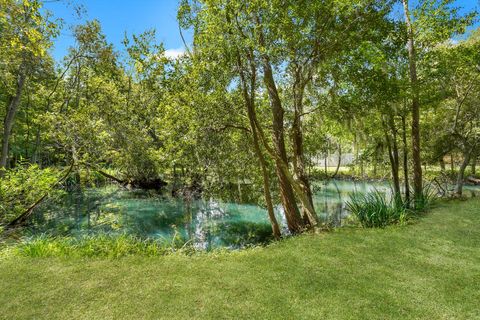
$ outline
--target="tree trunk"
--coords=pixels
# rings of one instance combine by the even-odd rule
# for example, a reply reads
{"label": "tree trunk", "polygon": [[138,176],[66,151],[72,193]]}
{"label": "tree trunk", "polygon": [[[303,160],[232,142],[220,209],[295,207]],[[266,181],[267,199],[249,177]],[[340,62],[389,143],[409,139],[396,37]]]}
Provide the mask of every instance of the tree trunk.
{"label": "tree trunk", "polygon": [[[268,55],[264,53],[262,56],[262,61],[264,77],[264,83],[267,89],[271,107],[272,114],[273,140],[277,175],[279,180],[281,200],[284,208],[289,230],[293,233],[300,233],[304,228],[304,224],[295,200],[294,190],[288,176],[288,162],[284,137],[284,112],[274,79],[272,69]],[[263,31],[259,31],[259,41],[261,46],[265,46]],[[260,22],[257,16],[256,24],[261,28]],[[309,212],[310,217],[313,212]]]}
{"label": "tree trunk", "polygon": [[264,195],[267,207],[267,210],[271,224],[272,228],[272,232],[275,238],[278,239],[280,238],[281,234],[280,228],[277,220],[275,216],[272,198],[270,190],[270,179],[268,173],[266,164],[265,159],[259,148],[258,137],[256,137],[257,141],[256,144],[256,148],[258,147],[257,152],[260,151],[259,159],[260,159],[263,178],[263,183]]}
{"label": "tree trunk", "polygon": [[338,159],[336,169],[334,173],[331,177],[332,179],[336,177],[339,171],[340,165],[341,167],[342,153],[341,145],[342,144],[338,143]]}
{"label": "tree trunk", "polygon": [[273,139],[275,151],[279,158],[275,159],[280,186],[280,190],[282,202],[285,212],[290,231],[293,233],[301,232],[304,226],[298,207],[295,200],[293,189],[286,175],[281,168],[282,164],[282,160],[286,165],[288,162],[284,138],[284,127],[283,123],[284,119],[284,112],[274,81],[273,75],[269,61],[265,59],[264,64],[264,81],[267,88],[271,103],[273,126]]}
{"label": "tree trunk", "polygon": [[280,228],[277,220],[275,216],[272,198],[270,188],[270,180],[267,168],[267,164],[263,154],[261,150],[260,145],[258,139],[258,135],[256,131],[255,123],[250,119],[250,124],[253,134],[254,148],[260,163],[263,179],[263,185],[265,201],[267,206],[267,210],[271,224],[272,228],[272,232],[275,238],[278,239],[280,238],[281,234]]}
{"label": "tree trunk", "polygon": [[[302,121],[301,119],[303,112],[303,98],[305,86],[304,80],[302,82],[300,71],[297,71],[296,75],[296,79],[293,91],[294,91],[294,120],[292,126],[293,163],[294,171],[301,188],[303,192],[306,196],[310,207],[313,208],[313,197],[309,180],[305,172],[305,167],[303,143]],[[308,208],[302,205],[302,216],[305,222],[306,221],[311,225],[317,225],[317,216],[315,212],[313,216],[308,214]],[[312,217],[315,221],[310,221]]]}
{"label": "tree trunk", "polygon": [[391,166],[391,170],[393,186],[393,189],[395,197],[399,197],[401,193],[400,193],[399,170],[398,149],[396,141],[395,143],[396,138],[395,129],[391,126],[392,134],[391,138],[387,128],[385,128],[385,138],[388,150],[388,153]]}
{"label": "tree trunk", "polygon": [[459,171],[457,175],[457,179],[456,184],[455,193],[457,196],[461,196],[463,191],[464,177],[465,170],[469,163],[471,158],[472,150],[470,149],[471,150],[466,150],[464,153],[464,159],[459,169]]}
{"label": "tree trunk", "polygon": [[324,169],[325,177],[328,177],[328,149],[325,150],[324,159]]}
{"label": "tree trunk", "polygon": [[26,76],[26,72],[23,65],[20,68],[17,80],[16,93],[11,99],[7,108],[7,112],[4,121],[4,128],[3,133],[2,148],[0,158],[0,177],[3,177],[4,173],[2,169],[6,169],[7,162],[9,150],[9,141],[11,134],[13,125],[18,108],[20,104],[22,94],[25,82]]}
{"label": "tree trunk", "polygon": [[29,153],[30,139],[31,123],[30,125],[30,114],[29,110],[31,106],[31,97],[30,93],[28,94],[27,95],[27,103],[24,110],[26,125],[26,136],[24,145],[25,149],[24,148],[25,155],[24,155],[26,159],[28,159],[30,155]]}
{"label": "tree trunk", "polygon": [[445,172],[446,168],[445,162],[443,158],[443,157],[439,159],[439,163],[441,171],[441,172]]}
{"label": "tree trunk", "polygon": [[409,205],[410,201],[410,188],[409,184],[408,167],[408,145],[407,140],[406,121],[406,117],[402,115],[402,129],[403,151],[403,170],[404,180],[405,194],[405,198],[407,206]]}
{"label": "tree trunk", "polygon": [[476,175],[476,169],[477,155],[475,155],[472,157],[471,168],[471,173],[472,175]]}
{"label": "tree trunk", "polygon": [[128,183],[128,181],[122,180],[105,172],[101,170],[96,170],[98,173],[105,177],[118,183],[122,185],[127,185]]}
{"label": "tree trunk", "polygon": [[392,132],[392,152],[393,158],[395,165],[393,178],[395,186],[394,189],[395,190],[398,197],[401,197],[401,193],[399,175],[399,168],[400,164],[398,147],[397,138],[397,129],[396,129],[394,120],[393,115],[390,119],[390,125]]}
{"label": "tree trunk", "polygon": [[408,45],[409,67],[410,81],[412,92],[412,103],[411,107],[412,117],[412,149],[413,171],[413,175],[414,195],[415,199],[421,199],[423,190],[422,181],[421,153],[420,152],[421,148],[420,143],[420,106],[419,91],[417,73],[416,53],[414,39],[414,32],[409,9],[408,0],[402,0],[403,4],[405,17],[408,33]]}
{"label": "tree trunk", "polygon": [[237,57],[242,85],[242,90],[249,120],[250,128],[251,128],[253,141],[255,152],[259,161],[261,168],[263,179],[263,183],[264,195],[270,222],[271,223],[273,236],[277,239],[281,238],[281,233],[279,225],[275,215],[270,188],[270,180],[267,168],[267,164],[264,156],[261,150],[256,126],[255,123],[256,116],[255,115],[255,91],[256,79],[255,75],[256,71],[252,63],[251,67],[252,71],[250,83],[250,95],[248,92],[246,81],[241,62],[240,56]]}
{"label": "tree trunk", "polygon": [[450,159],[451,173],[453,174],[455,170],[455,165],[453,153],[450,154]]}
{"label": "tree trunk", "polygon": [[239,180],[237,180],[237,186],[238,194],[239,202],[242,203],[243,201],[243,194],[241,186],[241,181]]}
{"label": "tree trunk", "polygon": [[249,101],[247,96],[245,97],[246,101],[249,121],[252,132],[253,141],[256,155],[259,160],[261,168],[263,179],[263,183],[264,195],[267,207],[267,210],[271,224],[272,228],[272,232],[275,238],[278,239],[281,237],[281,233],[279,225],[277,220],[275,216],[274,210],[273,203],[270,190],[270,180],[267,168],[267,164],[263,154],[260,147],[257,130],[255,124],[255,118],[254,113],[255,111],[253,103],[254,99],[253,95]]}

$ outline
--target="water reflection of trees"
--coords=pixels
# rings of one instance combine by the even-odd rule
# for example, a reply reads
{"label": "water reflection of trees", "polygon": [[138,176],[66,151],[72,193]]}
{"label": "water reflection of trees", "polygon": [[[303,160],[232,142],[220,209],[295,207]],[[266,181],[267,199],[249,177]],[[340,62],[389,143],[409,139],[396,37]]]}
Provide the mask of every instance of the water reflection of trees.
{"label": "water reflection of trees", "polygon": [[[36,233],[47,233],[53,235],[74,235],[104,233],[127,233],[143,238],[161,238],[170,239],[176,235],[181,237],[185,242],[190,241],[198,248],[207,249],[220,246],[232,246],[237,247],[265,241],[269,238],[271,232],[264,210],[259,207],[228,203],[224,203],[212,200],[186,200],[158,194],[149,194],[121,189],[104,188],[96,189],[78,190],[65,195],[61,198],[52,200],[39,207],[30,226],[30,230]],[[244,219],[253,216],[260,221],[249,221]]]}
{"label": "water reflection of trees", "polygon": [[77,234],[79,230],[91,230],[95,228],[101,228],[105,231],[119,228],[116,213],[111,210],[107,212],[102,212],[102,204],[107,203],[114,203],[119,193],[119,189],[106,189],[101,191],[95,190],[77,190],[73,192],[66,193],[58,198],[50,199],[37,208],[29,226],[31,230],[34,230],[39,233],[46,233],[54,235]]}
{"label": "water reflection of trees", "polygon": [[329,180],[315,185],[314,204],[317,210],[320,220],[329,225],[337,227],[342,225],[346,220],[350,214],[347,209],[346,203],[354,193],[366,193],[375,190],[379,190],[383,192],[389,192],[389,186],[383,183],[375,183],[333,180]]}
{"label": "water reflection of trees", "polygon": [[[218,202],[211,200],[196,202],[197,206],[192,215],[192,220],[189,226],[190,230],[189,233],[195,247],[199,249],[208,249],[221,246],[238,247],[242,247],[249,244],[264,242],[270,239],[271,233],[271,228],[266,219],[257,219],[260,221],[250,221],[244,218],[247,216],[261,217],[267,213],[263,212],[259,207]],[[257,211],[252,214],[252,210]]]}
{"label": "water reflection of trees", "polygon": [[[88,189],[69,193],[60,198],[49,201],[38,208],[31,225],[32,233],[48,233],[56,235],[74,235],[104,233],[127,233],[143,238],[161,238],[170,239],[174,236],[180,237],[185,242],[189,241],[198,249],[208,249],[221,246],[240,247],[250,244],[264,242],[270,239],[271,230],[266,211],[259,206],[211,199],[189,199],[175,198],[167,195],[136,190],[127,190],[115,187]],[[387,185],[338,181],[333,180],[316,186],[314,202],[320,217],[326,223],[336,226],[341,226],[348,214],[345,203],[353,192],[368,192],[374,188],[388,190]],[[281,208],[277,207],[277,214],[282,217]]]}

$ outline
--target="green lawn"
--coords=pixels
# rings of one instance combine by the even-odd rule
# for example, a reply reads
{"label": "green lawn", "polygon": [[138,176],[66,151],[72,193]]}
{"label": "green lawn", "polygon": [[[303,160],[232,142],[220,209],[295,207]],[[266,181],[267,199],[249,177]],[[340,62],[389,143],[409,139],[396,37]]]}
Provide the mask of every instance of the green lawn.
{"label": "green lawn", "polygon": [[480,319],[480,199],[461,202],[457,201],[443,204],[411,225],[380,230],[345,229],[321,235],[305,235],[266,247],[228,254],[213,254],[190,257],[177,255],[162,257],[131,257],[114,260],[103,259],[5,258],[0,262],[0,319],[195,319],[454,319]]}

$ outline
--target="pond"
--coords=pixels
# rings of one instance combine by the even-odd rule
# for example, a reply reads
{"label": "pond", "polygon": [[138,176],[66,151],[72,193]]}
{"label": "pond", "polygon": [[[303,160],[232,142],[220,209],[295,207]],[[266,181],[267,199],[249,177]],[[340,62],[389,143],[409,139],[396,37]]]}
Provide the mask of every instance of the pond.
{"label": "pond", "polygon": [[[256,205],[223,201],[214,199],[187,200],[141,190],[130,190],[113,185],[89,189],[67,193],[54,201],[48,201],[37,208],[27,232],[32,235],[45,234],[56,236],[77,236],[101,234],[127,234],[142,238],[169,239],[177,235],[197,248],[207,250],[220,247],[237,248],[269,241],[271,237],[271,229],[266,210]],[[389,191],[388,183],[379,183],[330,180],[328,183],[318,183],[314,185],[314,205],[321,221],[337,226],[341,226],[347,223],[349,213],[346,209],[346,202],[354,192],[364,193],[372,190]],[[277,217],[283,228],[283,232],[287,233],[286,222],[283,217],[281,205],[275,208]]]}

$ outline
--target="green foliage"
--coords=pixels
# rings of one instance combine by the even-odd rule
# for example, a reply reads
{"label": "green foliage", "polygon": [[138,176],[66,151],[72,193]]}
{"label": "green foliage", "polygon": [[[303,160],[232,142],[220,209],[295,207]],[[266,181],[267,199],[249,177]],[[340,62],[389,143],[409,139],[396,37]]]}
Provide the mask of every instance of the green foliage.
{"label": "green foliage", "polygon": [[435,200],[438,196],[438,192],[432,184],[427,184],[423,186],[423,188],[421,194],[416,197],[417,198],[412,201],[414,201],[414,205],[413,206],[416,212],[420,213],[430,209]]}
{"label": "green foliage", "polygon": [[25,211],[44,195],[48,193],[52,192],[52,187],[57,180],[59,175],[58,170],[51,168],[40,169],[37,165],[24,164],[20,164],[13,169],[5,171],[5,175],[0,181],[0,224],[5,224],[12,220]]}
{"label": "green foliage", "polygon": [[[53,22],[39,0],[0,0],[0,104],[7,105],[18,90],[18,75],[28,73],[18,108],[8,122],[14,126],[6,139],[12,144],[6,149],[7,169],[23,158],[44,167],[57,168],[71,158],[79,168],[77,178],[71,177],[68,184],[92,185],[102,179],[94,176],[96,169],[109,168],[119,180],[144,182],[172,179],[176,183],[197,185],[217,196],[234,184],[249,183],[256,192],[251,202],[260,202],[263,178],[252,142],[252,132],[245,107],[241,75],[246,77],[258,122],[256,126],[266,132],[261,148],[266,156],[266,170],[275,203],[279,203],[279,186],[275,173],[275,157],[264,151],[277,140],[285,140],[287,167],[298,168],[320,178],[328,178],[332,173],[320,173],[319,156],[348,153],[356,159],[351,173],[364,177],[368,168],[374,177],[386,178],[389,159],[411,156],[411,115],[408,106],[415,90],[409,85],[405,22],[396,18],[394,1],[355,0],[337,1],[252,0],[247,2],[220,0],[181,0],[178,12],[181,27],[194,29],[193,49],[177,59],[167,58],[163,44],[157,42],[154,30],[124,37],[124,48],[115,48],[104,35],[99,21],[89,21],[72,29],[75,42],[63,61],[54,61],[48,50],[59,33],[61,23]],[[410,3],[416,48],[421,99],[422,157],[428,164],[436,162],[450,152],[477,157],[480,153],[479,104],[479,31],[455,44],[450,40],[467,31],[477,13],[458,10],[453,0],[421,0]],[[56,170],[21,166],[8,171],[0,186],[0,223],[7,222],[31,205],[43,192],[47,192]],[[365,201],[365,220],[376,219],[375,226],[397,220],[401,205],[373,196]],[[283,117],[274,124],[267,89],[264,83],[267,64],[271,69],[281,105],[277,113]],[[425,210],[431,197],[426,194],[416,200],[416,210]],[[6,108],[0,108],[0,116],[7,121]],[[281,130],[284,138],[271,138]],[[376,206],[381,218],[371,212]],[[396,169],[405,164],[397,159]]]}
{"label": "green foliage", "polygon": [[42,5],[41,1],[35,0],[25,0],[21,1],[9,0],[0,0],[0,31],[2,36],[0,38],[0,59],[4,54],[12,59],[8,65],[12,67],[21,60],[28,61],[33,64],[39,62],[38,59],[47,55],[47,51],[52,45],[52,39],[56,37],[59,33],[59,24],[49,20],[49,15],[42,12]]}
{"label": "green foliage", "polygon": [[[387,194],[377,190],[367,193],[356,193],[352,195],[350,201],[347,202],[347,208],[351,213],[360,223],[363,227],[367,228],[384,227],[391,224],[404,223],[412,216],[430,209],[433,203],[438,196],[437,190],[430,184],[425,184],[421,194],[415,199],[411,199],[407,202],[401,195],[396,196]],[[411,194],[414,194],[412,189]]]}
{"label": "green foliage", "polygon": [[351,200],[347,202],[347,206],[352,215],[356,217],[363,227],[367,228],[380,227],[384,227],[391,224],[400,223],[404,223],[409,216],[410,212],[405,204],[402,200],[393,198],[382,192],[377,190],[365,194],[357,193],[351,196]]}
{"label": "green foliage", "polygon": [[80,258],[87,257],[117,258],[131,255],[140,256],[158,256],[167,254],[178,251],[185,253],[193,252],[194,249],[175,235],[172,239],[142,239],[132,236],[123,234],[121,235],[101,235],[83,236],[78,238],[70,237],[60,237],[40,236],[32,238],[26,238],[19,243],[10,248],[8,254],[35,258],[56,257]]}

